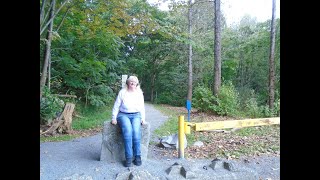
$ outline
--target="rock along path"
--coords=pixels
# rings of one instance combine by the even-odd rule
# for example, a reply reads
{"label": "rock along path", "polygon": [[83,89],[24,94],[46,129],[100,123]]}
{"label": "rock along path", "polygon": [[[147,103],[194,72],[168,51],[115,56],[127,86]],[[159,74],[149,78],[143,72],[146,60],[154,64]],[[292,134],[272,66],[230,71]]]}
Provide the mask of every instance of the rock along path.
{"label": "rock along path", "polygon": [[[205,160],[172,159],[156,158],[154,154],[153,154],[148,152],[148,159],[143,162],[141,166],[134,166],[130,168],[123,167],[122,162],[111,163],[99,162],[100,156],[102,138],[102,134],[98,134],[90,137],[78,138],[70,141],[60,142],[48,142],[40,143],[40,180],[108,180],[116,179],[118,173],[119,174],[131,171],[147,171],[155,179],[186,179],[182,176],[168,176],[166,170],[172,166],[176,162],[191,167],[191,169],[198,177],[194,179],[220,179],[214,177],[214,170],[209,168],[207,170],[202,167],[206,166],[209,167],[211,163],[211,159]],[[249,168],[259,175],[259,179],[267,179],[271,180],[280,179],[280,157],[260,157],[250,159],[246,163],[240,160],[234,161],[237,167],[245,168]],[[167,117],[157,110],[150,104],[146,103],[146,120],[151,126],[151,135],[154,130],[162,125],[167,119]],[[232,174],[233,179],[241,179],[233,176]],[[226,176],[222,179],[228,179]]]}

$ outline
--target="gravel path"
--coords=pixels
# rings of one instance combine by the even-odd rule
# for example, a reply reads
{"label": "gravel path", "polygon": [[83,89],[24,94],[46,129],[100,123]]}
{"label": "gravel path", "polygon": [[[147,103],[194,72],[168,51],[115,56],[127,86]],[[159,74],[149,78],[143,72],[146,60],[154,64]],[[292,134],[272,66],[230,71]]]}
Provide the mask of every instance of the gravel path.
{"label": "gravel path", "polygon": [[[60,142],[48,142],[40,143],[40,180],[78,180],[82,179],[95,180],[111,180],[116,179],[118,172],[120,174],[131,171],[147,171],[155,179],[185,179],[183,176],[179,177],[169,177],[165,171],[176,162],[192,168],[190,169],[197,174],[198,179],[217,179],[212,175],[218,173],[211,169],[206,170],[202,167],[211,165],[211,160],[203,160],[173,159],[156,158],[156,155],[149,150],[147,160],[143,162],[142,166],[134,166],[130,168],[124,167],[121,162],[111,163],[99,162],[100,156],[102,137],[102,133],[94,136],[82,138],[78,138],[70,141]],[[259,179],[266,179],[271,180],[280,179],[280,157],[265,157],[251,158],[246,161],[241,160],[233,161],[237,167],[251,169],[259,176]],[[150,123],[152,132],[166,121],[167,117],[162,114],[151,105],[146,102],[146,121]],[[155,136],[151,140],[156,141]]]}

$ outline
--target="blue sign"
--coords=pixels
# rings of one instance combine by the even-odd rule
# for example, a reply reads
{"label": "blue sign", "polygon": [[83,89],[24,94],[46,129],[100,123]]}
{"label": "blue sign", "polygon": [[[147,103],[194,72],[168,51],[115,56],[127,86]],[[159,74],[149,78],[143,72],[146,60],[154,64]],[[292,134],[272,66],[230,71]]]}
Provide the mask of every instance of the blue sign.
{"label": "blue sign", "polygon": [[186,107],[188,111],[188,122],[190,122],[190,117],[191,105],[191,101],[189,100],[187,100],[186,105]]}
{"label": "blue sign", "polygon": [[191,110],[191,101],[189,100],[187,100],[186,105],[186,107],[188,111]]}

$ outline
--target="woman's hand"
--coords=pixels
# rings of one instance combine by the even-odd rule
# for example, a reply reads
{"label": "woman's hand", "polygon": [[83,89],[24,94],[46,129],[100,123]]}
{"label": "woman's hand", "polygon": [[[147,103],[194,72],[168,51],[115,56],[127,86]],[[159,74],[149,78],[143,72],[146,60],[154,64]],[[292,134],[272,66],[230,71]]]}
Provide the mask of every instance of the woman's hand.
{"label": "woman's hand", "polygon": [[116,125],[117,124],[117,120],[114,120],[114,118],[111,122],[111,124]]}

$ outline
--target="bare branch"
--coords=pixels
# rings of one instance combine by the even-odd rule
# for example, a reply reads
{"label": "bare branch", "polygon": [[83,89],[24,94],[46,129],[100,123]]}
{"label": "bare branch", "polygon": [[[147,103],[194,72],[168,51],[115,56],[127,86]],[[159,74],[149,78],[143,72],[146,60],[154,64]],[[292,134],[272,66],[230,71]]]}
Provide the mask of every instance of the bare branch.
{"label": "bare branch", "polygon": [[43,19],[44,8],[46,3],[46,0],[42,0],[42,3],[40,11],[40,23],[42,23]]}
{"label": "bare branch", "polygon": [[56,31],[57,33],[60,28],[63,22],[66,17],[66,16],[69,11],[71,6],[70,5],[67,9],[67,10],[64,15],[63,18],[60,23]]}
{"label": "bare branch", "polygon": [[[40,33],[41,31],[41,30],[45,21],[45,18],[46,20],[49,15],[50,11],[50,9],[51,9],[53,5],[53,0],[52,3],[51,3],[45,16],[42,21],[43,22],[39,22],[41,23],[40,26]],[[43,11],[43,13],[44,13],[44,12]]]}
{"label": "bare branch", "polygon": [[67,2],[71,1],[73,0],[66,0],[60,7],[47,23],[42,29],[40,32],[40,37],[41,35],[49,24],[50,24],[51,20],[52,22],[55,17],[64,6]]}
{"label": "bare branch", "polygon": [[66,97],[77,98],[77,96],[75,95],[61,94],[53,94],[59,97]]}

